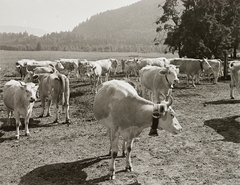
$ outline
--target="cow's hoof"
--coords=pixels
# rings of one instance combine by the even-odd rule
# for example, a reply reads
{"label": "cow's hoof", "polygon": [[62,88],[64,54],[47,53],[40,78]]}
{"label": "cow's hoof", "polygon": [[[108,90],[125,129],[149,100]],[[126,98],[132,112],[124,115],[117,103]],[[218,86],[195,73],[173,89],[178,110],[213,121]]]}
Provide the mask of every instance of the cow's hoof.
{"label": "cow's hoof", "polygon": [[69,126],[71,123],[69,119],[68,119],[62,124],[67,124]]}
{"label": "cow's hoof", "polygon": [[109,180],[114,180],[115,179],[115,175],[110,175],[109,178]]}
{"label": "cow's hoof", "polygon": [[158,134],[157,129],[151,129],[149,133],[149,136],[158,136]]}
{"label": "cow's hoof", "polygon": [[52,115],[51,114],[47,114],[46,117],[51,117]]}
{"label": "cow's hoof", "polygon": [[16,135],[15,137],[18,141],[19,139],[19,135]]}
{"label": "cow's hoof", "polygon": [[32,135],[29,133],[25,133],[25,136],[30,137]]}
{"label": "cow's hoof", "polygon": [[126,172],[130,172],[133,171],[132,167],[130,166],[128,166],[125,168]]}
{"label": "cow's hoof", "polygon": [[231,97],[231,99],[236,99],[233,97]]}
{"label": "cow's hoof", "polygon": [[42,118],[43,116],[44,115],[39,115],[39,118]]}

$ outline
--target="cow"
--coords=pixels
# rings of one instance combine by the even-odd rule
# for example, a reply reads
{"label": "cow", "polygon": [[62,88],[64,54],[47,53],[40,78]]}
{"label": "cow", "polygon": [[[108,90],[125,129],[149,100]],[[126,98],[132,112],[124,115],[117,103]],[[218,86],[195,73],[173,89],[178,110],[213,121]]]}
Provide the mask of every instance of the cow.
{"label": "cow", "polygon": [[62,109],[66,108],[65,109],[66,119],[65,123],[70,125],[69,110],[69,100],[70,94],[69,83],[69,79],[63,74],[58,73],[54,73],[50,74],[37,74],[33,77],[38,79],[39,81],[39,93],[42,107],[42,111],[39,117],[43,117],[45,108],[45,103],[46,97],[48,100],[47,116],[50,116],[50,107],[51,103],[55,104],[55,111],[56,115],[55,119],[53,123],[58,123],[59,117],[58,108],[59,110],[59,102],[62,98]]}
{"label": "cow", "polygon": [[140,76],[140,80],[142,91],[142,95],[145,99],[146,97],[146,90],[150,90],[153,94],[153,102],[155,103],[159,103],[160,101],[160,95],[162,95],[165,99],[173,87],[174,81],[179,82],[179,80],[177,76],[176,68],[173,66],[162,67],[154,66],[147,66],[142,68],[139,72]]}
{"label": "cow", "polygon": [[112,68],[111,67],[111,61],[108,59],[102,59],[104,60],[93,61],[89,61],[89,64],[85,67],[87,67],[87,73],[86,73],[90,78],[91,84],[93,80],[92,92],[93,92],[95,88],[95,93],[97,92],[98,88],[99,82],[102,83],[102,76],[105,76],[105,81],[108,81],[108,79],[110,72]]}
{"label": "cow", "polygon": [[25,134],[26,136],[30,136],[29,127],[28,129],[29,120],[31,116],[34,104],[37,98],[36,99],[36,94],[38,87],[39,86],[32,83],[26,83],[19,81],[14,80],[10,80],[4,85],[3,92],[3,101],[5,105],[7,108],[8,120],[8,124],[12,111],[14,117],[16,121],[16,139],[19,139],[20,135],[19,130],[20,124],[21,126],[20,116],[24,117],[25,130]]}
{"label": "cow", "polygon": [[211,70],[212,68],[209,64],[207,60],[196,59],[188,58],[171,58],[173,59],[168,59],[170,63],[171,64],[175,65],[179,67],[179,73],[183,73],[187,75],[187,86],[189,86],[189,81],[190,75],[192,78],[192,83],[193,87],[196,87],[194,80],[196,77],[196,82],[198,82],[199,81],[198,76],[199,72],[202,71]]}
{"label": "cow", "polygon": [[113,75],[116,75],[117,71],[117,68],[119,64],[117,59],[112,58],[108,59],[111,61],[111,73],[113,73]]}
{"label": "cow", "polygon": [[143,58],[138,60],[136,65],[137,65],[138,70],[140,70],[144,67],[148,65],[153,66],[165,67],[170,64],[168,60],[164,57],[161,57],[157,58]]}
{"label": "cow", "polygon": [[124,67],[125,77],[128,78],[129,78],[131,73],[133,73],[134,76],[138,76],[138,71],[137,64],[138,58],[135,58],[131,59],[127,59],[124,63]]}
{"label": "cow", "polygon": [[136,91],[131,85],[124,81],[118,80],[111,80],[102,84],[99,90],[94,99],[93,108],[93,112],[96,118],[100,124],[106,127],[110,132],[111,159],[110,166],[110,174],[109,172],[110,179],[115,179],[115,160],[117,156],[118,150],[118,146],[119,136],[121,135],[126,143],[127,152],[126,163],[126,170],[132,171],[133,170],[130,156],[134,139],[141,133],[144,128],[150,127],[153,119],[158,123],[152,124],[152,128],[157,129],[163,129],[173,134],[177,134],[181,132],[182,128],[178,121],[172,108],[171,109],[171,105],[173,101],[171,97],[170,97],[168,102],[163,100],[160,104],[156,104],[139,96]]}
{"label": "cow", "polygon": [[87,67],[90,63],[88,60],[84,59],[83,60],[79,60],[78,63],[78,72],[82,80],[85,81],[85,76],[87,72]]}
{"label": "cow", "polygon": [[222,73],[222,61],[219,59],[204,59],[202,60],[207,60],[207,61],[210,65],[212,68],[213,69],[205,70],[204,73],[205,75],[206,73],[209,78],[212,74],[214,79],[213,81],[213,84],[216,84],[218,81],[219,76],[220,76],[224,75]]}
{"label": "cow", "polygon": [[233,89],[235,86],[238,90],[240,87],[240,61],[236,60],[235,61],[231,61],[229,64],[229,70],[231,79],[230,86],[230,95],[231,99],[232,99],[236,98],[234,96]]}
{"label": "cow", "polygon": [[70,77],[70,73],[73,71],[78,78],[79,76],[78,66],[79,60],[77,59],[58,59],[60,60],[56,60],[54,61],[58,63],[60,62],[64,68],[65,69],[60,70],[62,69],[59,70],[60,73],[65,74],[69,79]]}

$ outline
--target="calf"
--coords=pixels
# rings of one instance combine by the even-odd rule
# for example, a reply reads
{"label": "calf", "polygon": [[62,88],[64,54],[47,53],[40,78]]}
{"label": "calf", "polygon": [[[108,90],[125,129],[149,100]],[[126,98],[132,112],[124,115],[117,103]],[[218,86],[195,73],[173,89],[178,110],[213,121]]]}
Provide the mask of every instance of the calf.
{"label": "calf", "polygon": [[8,81],[4,86],[3,93],[3,100],[6,107],[7,107],[8,121],[9,123],[10,114],[13,112],[14,117],[16,121],[16,138],[19,139],[19,127],[21,124],[20,120],[20,116],[22,116],[26,119],[24,119],[25,129],[25,135],[30,136],[30,133],[28,128],[29,120],[31,116],[34,103],[36,99],[36,92],[38,88],[34,83],[26,83],[13,80]]}
{"label": "calf", "polygon": [[[117,156],[118,150],[118,146],[119,136],[121,135],[126,143],[127,152],[126,163],[126,170],[132,171],[132,165],[130,156],[132,151],[132,147],[134,139],[141,133],[144,128],[151,127],[151,125],[153,129],[163,129],[173,134],[177,134],[181,132],[182,128],[178,121],[172,108],[171,109],[172,99],[173,98],[169,97],[169,102],[163,101],[159,104],[154,104],[154,103],[139,96],[136,91],[131,85],[126,82],[118,80],[111,80],[113,81],[104,82],[95,97],[93,105],[93,112],[95,116],[99,123],[108,128],[110,132],[111,159],[110,166],[110,179],[115,179],[115,160]],[[154,124],[151,124],[154,119]]]}

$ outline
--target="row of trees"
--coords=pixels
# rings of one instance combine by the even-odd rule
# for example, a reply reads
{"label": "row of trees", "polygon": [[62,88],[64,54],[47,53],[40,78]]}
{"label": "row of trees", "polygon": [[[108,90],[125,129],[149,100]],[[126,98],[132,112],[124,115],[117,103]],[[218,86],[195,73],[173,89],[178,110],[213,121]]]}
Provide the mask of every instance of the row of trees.
{"label": "row of trees", "polygon": [[163,15],[158,18],[156,22],[157,26],[157,32],[167,32],[167,38],[163,40],[156,38],[155,41],[157,45],[162,42],[168,46],[170,52],[178,52],[180,57],[184,57],[182,56],[198,58],[203,57],[213,58],[211,57],[221,58],[229,52],[233,53],[233,57],[236,58],[237,51],[240,41],[240,0],[210,0],[206,1],[200,0],[166,0],[163,5],[159,5],[164,11]]}

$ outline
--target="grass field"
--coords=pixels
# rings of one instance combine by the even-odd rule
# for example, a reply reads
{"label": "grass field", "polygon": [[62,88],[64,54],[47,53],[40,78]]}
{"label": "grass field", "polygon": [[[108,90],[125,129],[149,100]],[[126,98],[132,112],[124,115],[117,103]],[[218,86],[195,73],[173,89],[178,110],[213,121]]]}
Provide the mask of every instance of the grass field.
{"label": "grass field", "polygon": [[[117,185],[167,185],[198,185],[203,184],[210,185],[214,184],[221,185],[240,185],[240,95],[236,92],[236,100],[231,100],[229,94],[229,81],[222,81],[214,85],[205,80],[195,88],[187,88],[184,76],[181,76],[181,83],[177,84],[173,92],[174,101],[172,106],[183,129],[181,134],[174,136],[164,131],[159,131],[159,137],[152,137],[148,136],[149,129],[145,129],[134,142],[132,158],[134,172],[125,172],[125,159],[119,156],[116,163],[116,180],[111,181],[107,180],[108,174],[109,157],[107,156],[109,148],[109,142],[106,129],[97,123],[92,112],[92,106],[94,95],[89,92],[90,88],[88,82],[84,83],[75,78],[70,78],[70,116],[72,124],[68,127],[64,124],[52,125],[53,117],[38,118],[41,110],[40,102],[36,102],[34,108],[30,126],[31,138],[23,136],[25,130],[21,130],[21,134],[19,142],[14,139],[15,131],[15,126],[2,126],[0,130],[0,145],[1,149],[0,162],[0,184],[13,185],[17,184],[26,185],[44,184],[49,185],[78,185],[82,184]],[[0,72],[0,96],[2,97],[3,85],[10,79],[20,79],[15,73],[15,62],[20,59],[25,58],[40,60],[54,60],[60,58],[85,58],[91,60],[112,57],[119,59],[137,55],[147,57],[165,56],[158,54],[120,53],[89,53],[67,52],[16,52],[0,51],[0,62],[2,70]],[[6,110],[1,97],[0,106],[0,126],[7,122]],[[64,114],[60,114],[60,121],[64,121]],[[121,79],[121,76],[115,76],[111,78]],[[169,55],[165,57],[174,57]]]}

